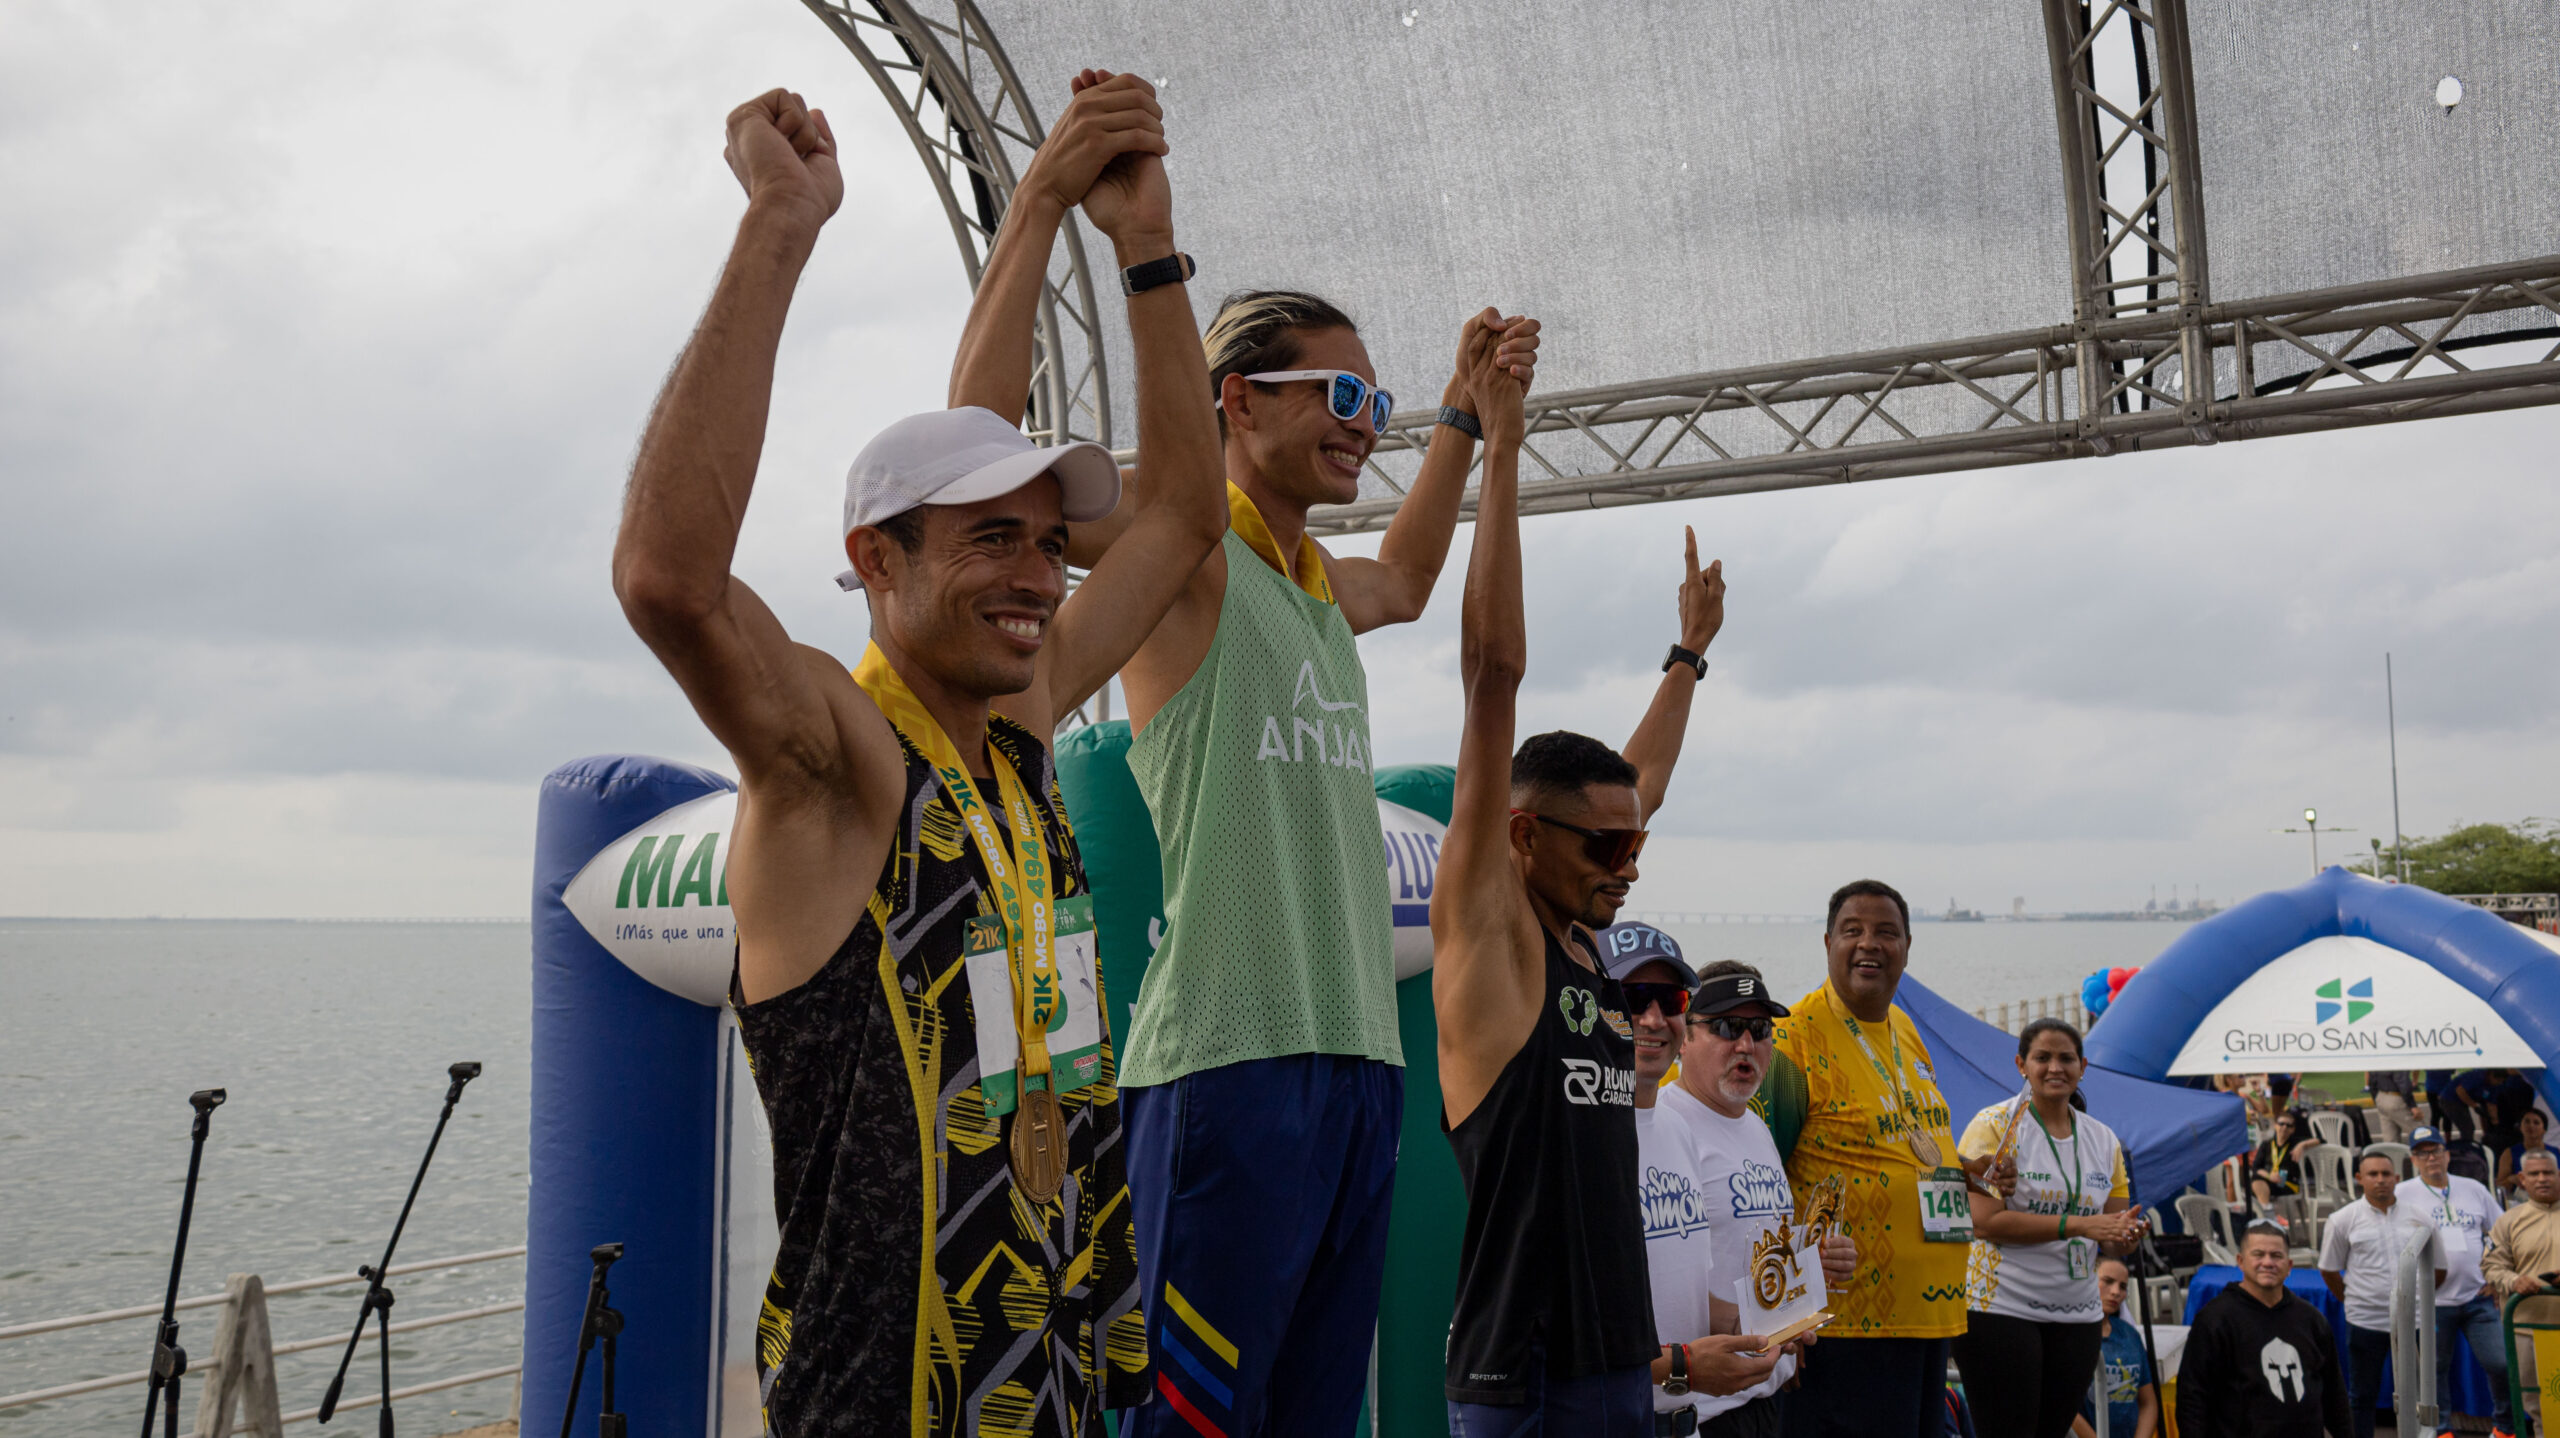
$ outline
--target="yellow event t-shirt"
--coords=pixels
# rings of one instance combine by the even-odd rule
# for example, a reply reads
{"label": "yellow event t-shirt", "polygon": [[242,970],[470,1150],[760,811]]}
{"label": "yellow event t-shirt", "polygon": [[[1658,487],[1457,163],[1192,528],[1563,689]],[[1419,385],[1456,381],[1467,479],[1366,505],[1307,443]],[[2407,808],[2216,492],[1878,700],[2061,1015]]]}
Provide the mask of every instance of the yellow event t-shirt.
{"label": "yellow event t-shirt", "polygon": [[[1856,1275],[1826,1305],[1836,1318],[1825,1337],[1936,1337],[1957,1335],[1966,1328],[1965,1281],[1969,1244],[1923,1241],[1917,1180],[1927,1174],[1911,1150],[1898,1096],[1888,1090],[1841,1019],[1846,1010],[1826,984],[1797,1003],[1790,1018],[1780,1021],[1774,1047],[1802,1068],[1809,1093],[1805,1124],[1786,1165],[1799,1204],[1814,1185],[1833,1172],[1843,1176],[1843,1224],[1859,1250]],[[1936,1141],[1944,1164],[1957,1163],[1947,1104],[1938,1088],[1927,1051],[1909,1017],[1897,1008],[1889,1016],[1904,1072],[1918,1103],[1918,1119]],[[1886,1066],[1895,1062],[1888,1037],[1870,1026],[1867,1037]]]}

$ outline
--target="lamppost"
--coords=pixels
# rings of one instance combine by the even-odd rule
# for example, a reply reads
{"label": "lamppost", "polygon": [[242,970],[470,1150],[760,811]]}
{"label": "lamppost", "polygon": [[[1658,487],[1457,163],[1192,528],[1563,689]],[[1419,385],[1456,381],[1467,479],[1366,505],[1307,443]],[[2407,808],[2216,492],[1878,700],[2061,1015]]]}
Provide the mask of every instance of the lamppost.
{"label": "lamppost", "polygon": [[[2286,828],[2278,832],[2291,833],[2309,832],[2311,845],[2313,874],[2316,878],[2320,872],[2318,845],[2318,836],[2320,828],[2316,809],[2307,806],[2303,812],[2304,828]],[[2333,834],[2351,833],[2355,830],[2332,825],[2329,831]]]}

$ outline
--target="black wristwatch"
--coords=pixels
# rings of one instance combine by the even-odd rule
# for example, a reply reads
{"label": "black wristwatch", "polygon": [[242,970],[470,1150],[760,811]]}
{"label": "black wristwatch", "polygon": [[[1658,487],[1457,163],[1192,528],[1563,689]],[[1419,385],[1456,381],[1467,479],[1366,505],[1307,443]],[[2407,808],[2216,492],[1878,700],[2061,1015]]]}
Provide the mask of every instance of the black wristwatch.
{"label": "black wristwatch", "polygon": [[1436,423],[1454,428],[1480,442],[1484,436],[1477,416],[1453,406],[1444,405],[1438,412]]}
{"label": "black wristwatch", "polygon": [[1132,297],[1147,290],[1167,284],[1188,282],[1196,273],[1196,264],[1189,255],[1178,251],[1169,255],[1124,268],[1121,273],[1124,294]]}
{"label": "black wristwatch", "polygon": [[1687,1395],[1690,1391],[1687,1368],[1685,1344],[1664,1345],[1669,1355],[1669,1369],[1661,1388],[1667,1396],[1679,1397]]}
{"label": "black wristwatch", "polygon": [[1702,654],[1688,650],[1675,643],[1670,648],[1661,666],[1662,671],[1667,673],[1674,664],[1684,664],[1693,668],[1697,677],[1703,679],[1709,668],[1709,662]]}

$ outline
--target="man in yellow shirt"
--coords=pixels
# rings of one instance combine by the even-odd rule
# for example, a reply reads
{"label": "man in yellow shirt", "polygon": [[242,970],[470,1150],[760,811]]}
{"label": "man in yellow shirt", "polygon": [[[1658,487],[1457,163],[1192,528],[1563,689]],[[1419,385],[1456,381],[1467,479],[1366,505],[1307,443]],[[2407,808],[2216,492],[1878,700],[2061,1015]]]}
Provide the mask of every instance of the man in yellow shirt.
{"label": "man in yellow shirt", "polygon": [[1805,1118],[1786,1166],[1799,1202],[1835,1174],[1841,1187],[1843,1225],[1858,1249],[1858,1272],[1827,1304],[1836,1319],[1805,1357],[1800,1388],[1786,1403],[1785,1432],[1793,1438],[1855,1434],[1936,1437],[1946,1430],[1945,1382],[1950,1340],[1966,1326],[1965,1276],[1971,1236],[1967,1181],[1950,1129],[1950,1114],[1917,1029],[1891,1004],[1908,957],[1909,915],[1901,895],[1882,882],[1860,879],[1832,895],[1824,933],[1829,981],[1799,1002],[1777,1031],[1776,1049],[1800,1066],[1807,1089]]}

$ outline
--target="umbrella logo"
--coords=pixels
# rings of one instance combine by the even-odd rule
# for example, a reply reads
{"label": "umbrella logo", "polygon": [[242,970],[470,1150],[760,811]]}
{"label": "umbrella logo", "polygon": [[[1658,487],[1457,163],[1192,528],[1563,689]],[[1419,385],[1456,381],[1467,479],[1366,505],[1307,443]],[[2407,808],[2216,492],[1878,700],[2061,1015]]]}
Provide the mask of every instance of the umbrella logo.
{"label": "umbrella logo", "polygon": [[2346,1022],[2350,1024],[2361,1020],[2373,1010],[2373,979],[2367,977],[2350,984],[2342,979],[2334,979],[2315,989],[2315,1024],[2324,1025],[2331,1023],[2344,1011]]}

